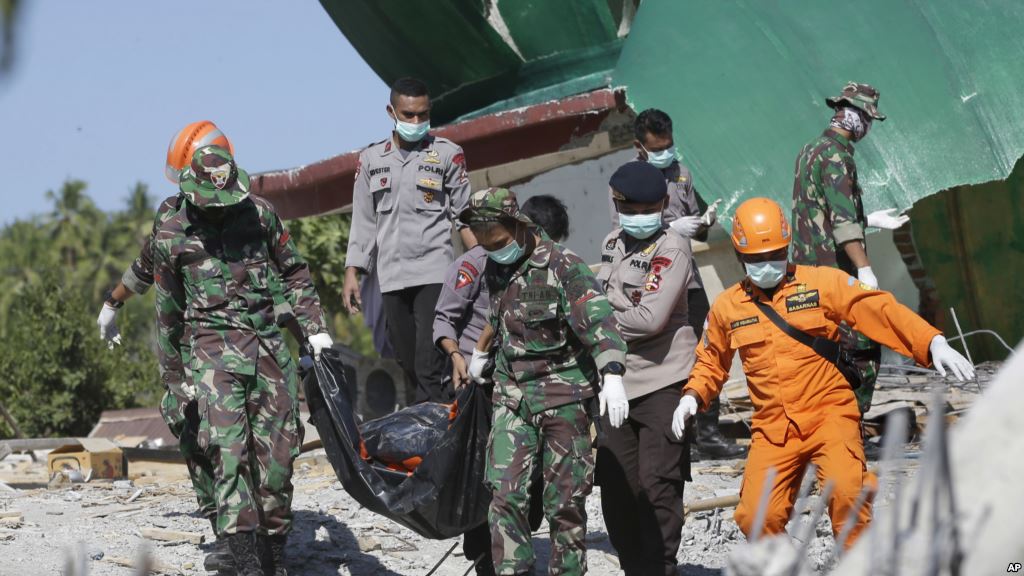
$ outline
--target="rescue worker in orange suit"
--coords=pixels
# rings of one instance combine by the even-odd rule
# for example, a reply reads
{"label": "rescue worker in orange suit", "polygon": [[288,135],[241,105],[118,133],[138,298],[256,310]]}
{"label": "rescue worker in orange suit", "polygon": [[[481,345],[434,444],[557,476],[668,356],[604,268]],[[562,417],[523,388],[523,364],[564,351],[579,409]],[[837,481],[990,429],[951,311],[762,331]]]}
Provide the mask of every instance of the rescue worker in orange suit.
{"label": "rescue worker in orange suit", "polygon": [[763,535],[783,533],[807,464],[817,465],[817,479],[823,485],[829,479],[835,483],[828,507],[835,536],[841,532],[852,512],[856,520],[845,546],[851,547],[871,519],[870,498],[859,511],[852,510],[863,485],[875,486],[875,478],[866,469],[860,429],[860,414],[853,390],[836,365],[788,335],[767,316],[755,302],[762,302],[792,327],[816,337],[837,341],[841,322],[925,366],[933,365],[943,376],[949,370],[960,380],[973,377],[973,365],[949,346],[940,332],[884,291],[877,290],[838,269],[790,264],[787,257],[791,234],[781,207],[771,199],[755,198],[742,203],[736,211],[732,235],[733,246],[748,275],[742,281],[724,291],[712,305],[697,353],[697,359],[673,418],[673,433],[680,438],[689,419],[718,395],[727,379],[734,353],[739,351],[754,407],[751,444],[735,520],[745,535],[750,535],[768,469],[774,468],[777,472],[770,490]]}

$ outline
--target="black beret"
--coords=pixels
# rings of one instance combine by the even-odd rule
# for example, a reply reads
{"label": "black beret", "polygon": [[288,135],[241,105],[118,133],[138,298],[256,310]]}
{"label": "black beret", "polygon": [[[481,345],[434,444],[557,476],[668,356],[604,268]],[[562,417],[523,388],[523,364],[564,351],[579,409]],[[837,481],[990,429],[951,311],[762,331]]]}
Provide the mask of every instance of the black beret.
{"label": "black beret", "polygon": [[667,184],[662,171],[646,161],[631,161],[619,167],[611,177],[609,183],[613,191],[613,197],[618,200],[637,203],[653,203],[664,199],[667,194]]}

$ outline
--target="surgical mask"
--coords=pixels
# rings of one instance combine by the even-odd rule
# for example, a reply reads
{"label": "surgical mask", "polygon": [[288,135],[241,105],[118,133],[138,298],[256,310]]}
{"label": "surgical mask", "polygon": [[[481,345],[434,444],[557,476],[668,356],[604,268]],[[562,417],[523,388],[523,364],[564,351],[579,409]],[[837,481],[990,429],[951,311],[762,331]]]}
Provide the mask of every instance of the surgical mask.
{"label": "surgical mask", "polygon": [[676,159],[676,149],[674,145],[664,150],[656,152],[652,152],[644,148],[644,149],[647,154],[647,162],[660,169],[668,168]]}
{"label": "surgical mask", "polygon": [[646,239],[662,228],[662,212],[658,212],[650,214],[619,214],[620,225],[626,233],[638,239]]}
{"label": "surgical mask", "polygon": [[410,142],[417,142],[421,140],[426,136],[430,129],[430,124],[429,120],[419,123],[411,123],[402,121],[395,119],[395,129],[403,141]]}
{"label": "surgical mask", "polygon": [[784,277],[787,269],[787,260],[770,261],[755,263],[744,263],[747,274],[753,284],[763,289],[769,289],[778,286]]}
{"label": "surgical mask", "polygon": [[509,265],[518,261],[523,255],[525,250],[520,244],[513,239],[509,244],[502,248],[494,251],[487,251],[488,257],[497,263],[503,265]]}

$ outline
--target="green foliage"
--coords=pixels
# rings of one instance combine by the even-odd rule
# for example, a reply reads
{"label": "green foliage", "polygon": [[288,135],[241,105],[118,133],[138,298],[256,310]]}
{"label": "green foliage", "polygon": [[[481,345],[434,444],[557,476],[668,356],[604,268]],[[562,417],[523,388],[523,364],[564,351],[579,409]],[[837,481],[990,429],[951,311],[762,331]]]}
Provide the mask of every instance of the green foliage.
{"label": "green foliage", "polygon": [[326,314],[334,330],[335,340],[366,356],[376,356],[371,334],[364,324],[362,315],[349,316],[343,306],[342,291],[345,273],[345,262],[351,219],[350,215],[336,214],[290,221],[287,225],[300,253],[309,263],[312,276]]}
{"label": "green foliage", "polygon": [[[126,209],[109,215],[98,209],[85,192],[85,182],[69,180],[58,191],[46,193],[54,207],[48,215],[14,222],[0,230],[0,397],[27,436],[87,434],[102,410],[156,404],[161,391],[155,363],[155,331],[152,293],[132,299],[117,315],[124,345],[109,352],[101,340],[95,322],[105,291],[113,287],[136,255],[152,224],[154,199],[143,184],[137,185],[128,197]],[[12,433],[1,422],[0,436]]]}

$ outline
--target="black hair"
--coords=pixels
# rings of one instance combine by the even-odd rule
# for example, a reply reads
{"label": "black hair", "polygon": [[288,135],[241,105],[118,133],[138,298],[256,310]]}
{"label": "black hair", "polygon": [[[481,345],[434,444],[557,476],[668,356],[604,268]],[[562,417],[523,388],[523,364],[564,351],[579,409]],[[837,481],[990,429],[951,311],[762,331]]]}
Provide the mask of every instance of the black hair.
{"label": "black hair", "polygon": [[416,78],[410,77],[400,77],[391,86],[390,98],[393,105],[397,96],[408,96],[412,97],[429,96],[429,90],[426,84],[422,81]]}
{"label": "black hair", "polygon": [[563,240],[568,236],[569,228],[569,220],[566,206],[561,200],[549,195],[538,195],[527,199],[521,207],[521,211],[540,227],[554,240],[559,241]]}
{"label": "black hair", "polygon": [[643,143],[648,134],[659,136],[672,136],[672,121],[668,114],[658,109],[650,108],[641,112],[636,118],[634,124],[634,133],[636,140]]}

